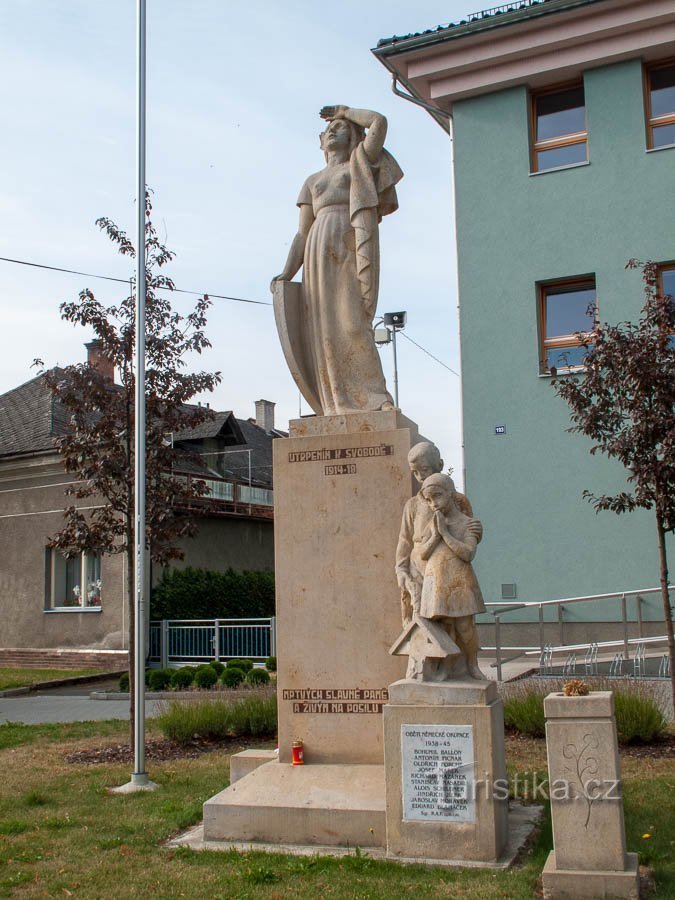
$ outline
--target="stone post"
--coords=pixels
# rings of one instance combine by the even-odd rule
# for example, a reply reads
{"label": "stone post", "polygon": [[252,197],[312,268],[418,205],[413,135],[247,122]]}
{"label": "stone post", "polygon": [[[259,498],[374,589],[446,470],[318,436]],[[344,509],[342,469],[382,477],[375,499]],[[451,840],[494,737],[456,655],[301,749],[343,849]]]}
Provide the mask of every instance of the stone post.
{"label": "stone post", "polygon": [[638,897],[638,854],[626,854],[620,771],[612,691],[602,691],[583,696],[568,696],[558,693],[548,695],[544,702],[554,847],[543,870],[544,896],[551,898]]}

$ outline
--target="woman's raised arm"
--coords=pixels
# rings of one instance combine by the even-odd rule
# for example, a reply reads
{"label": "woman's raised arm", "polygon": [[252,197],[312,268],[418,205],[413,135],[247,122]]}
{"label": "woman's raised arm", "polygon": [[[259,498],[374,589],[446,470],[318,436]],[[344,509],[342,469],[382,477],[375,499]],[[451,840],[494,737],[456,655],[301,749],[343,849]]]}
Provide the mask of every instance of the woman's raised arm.
{"label": "woman's raised arm", "polygon": [[365,152],[371,162],[375,162],[380,155],[384,146],[387,130],[387,121],[384,116],[372,110],[356,109],[342,105],[323,107],[320,113],[321,117],[328,120],[336,118],[343,118],[353,122],[367,130],[364,145]]}

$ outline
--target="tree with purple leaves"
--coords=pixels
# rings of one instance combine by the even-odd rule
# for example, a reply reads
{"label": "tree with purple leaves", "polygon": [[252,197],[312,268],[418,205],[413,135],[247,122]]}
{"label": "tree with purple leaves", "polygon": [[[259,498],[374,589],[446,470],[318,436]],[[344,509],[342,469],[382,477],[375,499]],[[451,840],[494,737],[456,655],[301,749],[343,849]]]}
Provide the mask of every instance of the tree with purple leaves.
{"label": "tree with purple leaves", "polygon": [[[51,546],[69,556],[80,552],[126,554],[130,696],[130,738],[134,746],[134,471],[135,373],[134,369],[135,317],[135,286],[132,279],[130,294],[117,305],[104,306],[88,288],[81,291],[78,300],[61,304],[62,319],[94,330],[99,366],[91,362],[54,369],[46,375],[48,385],[69,416],[68,432],[56,441],[66,470],[78,478],[66,492],[77,500],[102,499],[101,505],[67,506],[64,527],[51,539]],[[213,415],[207,407],[189,404],[196,395],[214,389],[221,380],[220,373],[186,372],[186,358],[211,346],[204,331],[210,300],[204,295],[186,317],[172,310],[170,294],[175,284],[162,270],[175,255],[162,244],[151,221],[152,204],[146,193],[146,447],[146,548],[151,559],[161,565],[183,556],[177,540],[196,534],[197,524],[187,510],[195,505],[192,501],[207,494],[207,486],[198,474],[204,470],[200,460],[174,448],[173,435],[198,426]],[[127,235],[108,218],[100,218],[96,223],[125,257],[135,258],[135,249]]]}
{"label": "tree with purple leaves", "polygon": [[591,332],[577,335],[586,352],[583,371],[553,378],[555,392],[570,405],[573,424],[569,431],[587,435],[593,442],[590,453],[602,453],[621,462],[628,472],[627,481],[631,489],[612,495],[597,495],[587,490],[583,493],[597,511],[608,510],[621,514],[639,508],[654,510],[659,554],[660,584],[668,642],[672,695],[675,702],[675,647],[669,591],[666,534],[675,530],[675,299],[662,293],[658,265],[631,260],[627,268],[641,269],[644,283],[644,305],[639,323],[622,322],[616,325],[596,322]]}

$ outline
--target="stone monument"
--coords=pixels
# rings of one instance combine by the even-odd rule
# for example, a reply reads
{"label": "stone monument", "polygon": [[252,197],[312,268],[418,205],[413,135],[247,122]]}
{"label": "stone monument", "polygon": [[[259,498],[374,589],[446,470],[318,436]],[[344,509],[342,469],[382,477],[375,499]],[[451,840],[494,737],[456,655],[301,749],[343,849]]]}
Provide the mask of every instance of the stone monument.
{"label": "stone monument", "polygon": [[[384,146],[386,119],[373,111],[331,105],[320,110],[328,124],[320,139],[327,166],[307,179],[299,195],[300,221],[283,271],[272,282],[276,322],[289,369],[315,415],[290,422],[290,438],[274,442],[274,459],[279,735],[279,755],[250,751],[233,758],[231,786],[204,804],[204,844],[359,847],[396,857],[492,864],[499,860],[505,843],[506,802],[495,799],[491,786],[505,775],[501,702],[478,668],[474,613],[485,608],[470,562],[483,533],[467,499],[456,491],[435,446],[420,439],[416,425],[395,408],[385,383],[372,332],[379,283],[379,221],[397,208],[395,185],[403,174]],[[292,748],[302,742],[304,765],[293,765]],[[423,486],[413,498],[413,477]],[[302,267],[302,283],[291,281]]]}
{"label": "stone monument", "polygon": [[[387,119],[375,112],[334,105],[320,110],[328,123],[320,139],[327,165],[305,181],[299,196],[299,226],[282,273],[272,280],[275,315],[282,345],[292,375],[315,415],[290,422],[290,438],[274,442],[274,458],[279,736],[279,760],[272,763],[261,753],[257,769],[250,757],[244,762],[250,773],[204,805],[204,838],[208,840],[383,847],[385,838],[382,711],[389,683],[404,675],[405,661],[387,653],[397,633],[398,590],[392,564],[401,510],[413,491],[407,455],[419,438],[416,425],[396,410],[386,386],[372,331],[379,284],[379,221],[397,208],[395,185],[403,173],[384,147]],[[303,741],[305,765],[291,766],[292,742]],[[291,281],[302,266],[302,283]]]}
{"label": "stone monument", "polygon": [[412,471],[422,483],[419,494],[405,505],[397,550],[396,568],[401,592],[403,631],[391,647],[391,654],[409,656],[406,678],[389,685],[389,702],[384,708],[387,853],[391,857],[498,863],[507,845],[507,797],[502,705],[493,682],[488,682],[477,665],[478,643],[473,615],[486,609],[471,563],[482,535],[482,524],[473,517],[469,501],[457,492],[450,476],[441,473],[442,461],[434,445],[427,443],[413,447],[408,458]]}

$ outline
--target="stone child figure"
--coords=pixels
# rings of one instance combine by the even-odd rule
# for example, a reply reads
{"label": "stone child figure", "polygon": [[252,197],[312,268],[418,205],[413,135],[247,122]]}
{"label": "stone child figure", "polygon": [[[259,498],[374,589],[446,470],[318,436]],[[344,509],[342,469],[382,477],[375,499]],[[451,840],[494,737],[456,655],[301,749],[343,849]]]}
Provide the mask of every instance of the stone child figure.
{"label": "stone child figure", "polygon": [[484,678],[477,661],[478,641],[474,615],[486,611],[479,585],[471,565],[479,539],[475,534],[474,521],[462,512],[457,502],[457,494],[453,481],[448,475],[438,473],[425,478],[420,492],[431,511],[431,518],[419,547],[419,556],[424,568],[419,610],[419,617],[439,622],[461,650],[469,676],[478,679]]}
{"label": "stone child figure", "polygon": [[[401,609],[402,623],[404,628],[411,622],[414,610],[419,611],[425,563],[420,556],[419,548],[433,515],[430,506],[419,493],[406,502],[403,513],[396,553],[396,574],[401,593]],[[413,446],[408,455],[408,462],[413,475],[420,484],[431,475],[442,471],[444,464],[438,449],[433,443],[424,441]],[[472,508],[467,498],[462,493],[456,492],[456,502],[459,508],[470,520],[472,532],[478,542],[482,536],[482,527],[479,521],[472,517]]]}
{"label": "stone child figure", "polygon": [[329,123],[320,138],[327,166],[306,179],[297,201],[300,211],[298,232],[293,240],[284,270],[271,281],[274,294],[275,282],[291,281],[302,265],[302,313],[294,323],[286,322],[293,344],[301,347],[305,370],[302,374],[315,402],[306,397],[318,415],[333,415],[352,411],[393,409],[372,335],[372,324],[377,304],[379,281],[379,221],[398,208],[395,185],[403,176],[399,166],[384,148],[387,120],[376,112],[342,106],[325,106],[319,114]]}

